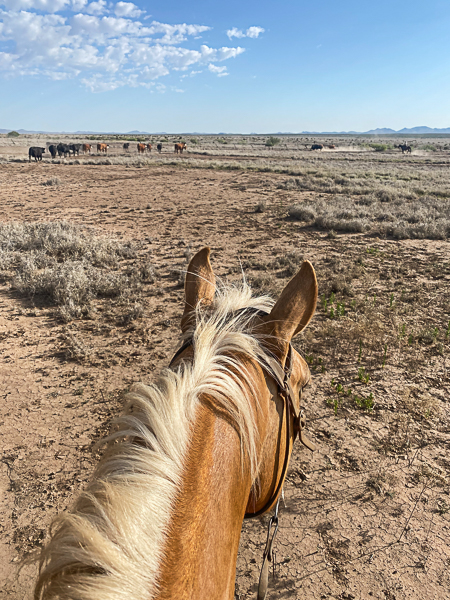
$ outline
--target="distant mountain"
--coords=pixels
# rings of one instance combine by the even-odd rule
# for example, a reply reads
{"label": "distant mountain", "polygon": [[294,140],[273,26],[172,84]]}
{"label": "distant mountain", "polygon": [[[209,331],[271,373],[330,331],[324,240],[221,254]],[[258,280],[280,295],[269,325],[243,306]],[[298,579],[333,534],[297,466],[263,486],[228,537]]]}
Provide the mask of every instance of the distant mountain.
{"label": "distant mountain", "polygon": [[418,126],[420,127],[409,128],[405,128],[398,131],[397,133],[414,134],[424,134],[431,133],[435,134],[450,133],[450,128],[430,128],[426,126]]}
{"label": "distant mountain", "polygon": [[361,135],[361,133],[360,132],[352,131],[331,132],[327,131],[323,132],[311,131],[303,131],[299,133],[301,134],[292,134],[292,133],[289,135]]}
{"label": "distant mountain", "polygon": [[[446,128],[432,128],[425,126],[418,126],[411,128],[404,128],[397,131],[390,128],[378,128],[364,132],[348,131],[324,131],[320,132],[316,131],[303,131],[298,133],[292,132],[278,132],[274,135],[390,135],[401,134],[405,135],[450,134],[450,127]],[[73,132],[60,132],[36,131],[21,129],[15,129],[20,134],[38,134],[57,135],[61,134],[68,135],[160,135],[175,135],[162,131],[152,133],[144,131],[135,130],[124,133],[118,132],[79,131]],[[270,135],[266,134],[251,133],[249,134],[233,134],[222,132],[211,134],[186,132],[183,134],[178,135]],[[0,134],[8,134],[12,129],[0,129]]]}
{"label": "distant mountain", "polygon": [[10,132],[11,131],[17,131],[17,133],[22,134],[42,134],[51,133],[53,132],[37,131],[30,131],[22,129],[18,129],[14,130],[15,129],[0,129],[0,134],[6,134]]}
{"label": "distant mountain", "polygon": [[372,135],[380,135],[393,134],[398,133],[398,132],[392,129],[388,128],[379,128],[365,132],[364,133]]}

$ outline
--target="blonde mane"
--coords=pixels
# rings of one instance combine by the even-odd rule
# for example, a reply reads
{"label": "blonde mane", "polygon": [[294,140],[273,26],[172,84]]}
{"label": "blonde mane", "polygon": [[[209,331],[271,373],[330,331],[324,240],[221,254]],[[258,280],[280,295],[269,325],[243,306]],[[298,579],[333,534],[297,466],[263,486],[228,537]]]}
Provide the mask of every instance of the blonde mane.
{"label": "blonde mane", "polygon": [[245,370],[234,357],[244,355],[257,362],[263,362],[265,353],[259,341],[248,333],[248,323],[254,315],[240,309],[251,307],[269,312],[274,302],[266,296],[253,298],[249,286],[245,282],[239,287],[221,286],[211,306],[197,308],[195,329],[187,334],[193,338],[194,361],[181,361],[174,371],[166,369],[153,385],[135,384],[127,396],[128,404],[123,414],[115,422],[114,431],[104,440],[105,450],[91,481],[69,511],[56,518],[51,528],[51,539],[41,553],[40,574],[35,591],[35,600],[55,598],[62,600],[151,600],[157,591],[157,581],[164,550],[168,526],[181,479],[192,426],[201,397],[206,394],[231,416],[239,432],[243,451],[248,456],[253,480],[257,473],[256,432],[251,402],[241,382],[246,380]]}

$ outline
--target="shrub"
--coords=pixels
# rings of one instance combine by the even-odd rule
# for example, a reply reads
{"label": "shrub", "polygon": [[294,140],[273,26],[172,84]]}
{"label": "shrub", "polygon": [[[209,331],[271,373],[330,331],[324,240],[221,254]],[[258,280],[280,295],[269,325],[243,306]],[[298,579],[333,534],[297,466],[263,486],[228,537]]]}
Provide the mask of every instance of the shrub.
{"label": "shrub", "polygon": [[384,143],[370,143],[366,146],[371,148],[377,152],[383,152],[389,149],[392,149],[392,145]]}
{"label": "shrub", "polygon": [[255,209],[255,213],[262,213],[266,211],[267,207],[267,202],[266,200],[262,200],[256,205]]}
{"label": "shrub", "polygon": [[49,178],[49,179],[42,183],[42,185],[47,186],[58,186],[61,184],[61,180],[57,177],[52,177],[54,178]]}
{"label": "shrub", "polygon": [[280,143],[281,141],[281,139],[276,137],[271,136],[266,140],[265,145],[267,147],[272,147]]}
{"label": "shrub", "polygon": [[18,292],[31,297],[38,295],[48,299],[50,304],[56,306],[59,317],[64,321],[89,315],[92,310],[89,302],[96,297],[132,297],[140,288],[144,280],[152,284],[155,277],[154,272],[147,259],[138,263],[134,260],[131,268],[127,268],[126,259],[135,259],[137,255],[136,250],[129,244],[107,237],[97,237],[90,230],[64,222],[52,223],[7,223],[0,225],[0,270],[5,280],[10,280],[13,286]]}
{"label": "shrub", "polygon": [[304,204],[299,204],[301,205],[296,205],[289,207],[288,214],[292,219],[300,221],[310,221],[316,219],[316,214],[312,206]]}
{"label": "shrub", "polygon": [[21,135],[16,131],[10,131],[7,135],[7,137],[11,138],[15,137],[19,137]]}

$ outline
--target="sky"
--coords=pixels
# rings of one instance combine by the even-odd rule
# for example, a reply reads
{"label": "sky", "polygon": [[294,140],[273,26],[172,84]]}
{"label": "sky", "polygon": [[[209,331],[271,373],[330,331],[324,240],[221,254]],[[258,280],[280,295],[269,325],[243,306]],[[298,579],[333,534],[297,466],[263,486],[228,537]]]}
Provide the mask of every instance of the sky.
{"label": "sky", "polygon": [[378,0],[374,2],[355,0],[238,0],[219,2],[200,0],[167,0],[163,2],[100,0],[0,0],[0,128],[58,131],[102,131],[127,132],[133,130],[150,132],[261,133],[316,131],[365,131],[379,127],[398,129],[417,126],[450,127],[450,4],[449,0]]}

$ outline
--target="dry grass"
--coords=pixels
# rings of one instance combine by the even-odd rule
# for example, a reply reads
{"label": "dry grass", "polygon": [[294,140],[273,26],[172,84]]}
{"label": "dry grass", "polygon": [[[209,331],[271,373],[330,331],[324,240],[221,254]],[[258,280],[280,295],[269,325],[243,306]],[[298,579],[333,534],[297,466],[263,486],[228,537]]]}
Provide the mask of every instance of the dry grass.
{"label": "dry grass", "polygon": [[91,302],[94,298],[126,298],[133,297],[139,292],[142,282],[153,283],[155,279],[155,272],[148,260],[141,260],[128,264],[130,260],[137,258],[137,249],[130,244],[107,236],[98,236],[91,230],[65,222],[35,223],[7,223],[0,226],[0,270],[5,280],[9,280],[12,288],[20,294],[34,299],[38,297],[45,302],[58,307],[57,314],[62,320],[67,322],[75,318],[89,317],[92,309]]}
{"label": "dry grass", "polygon": [[414,200],[398,199],[387,201],[375,195],[361,199],[349,197],[335,196],[326,200],[319,198],[291,206],[288,213],[291,218],[322,229],[351,233],[366,233],[373,235],[393,237],[397,239],[423,238],[434,239],[447,239],[450,234],[450,199],[443,199],[424,196]]}
{"label": "dry grass", "polygon": [[60,178],[56,177],[53,177],[46,180],[46,181],[42,183],[42,185],[47,186],[58,186],[62,183]]}

